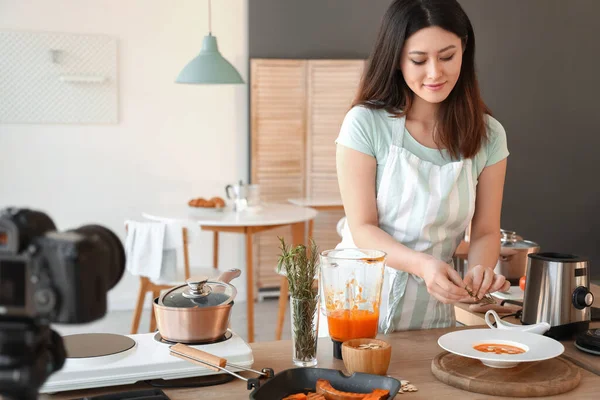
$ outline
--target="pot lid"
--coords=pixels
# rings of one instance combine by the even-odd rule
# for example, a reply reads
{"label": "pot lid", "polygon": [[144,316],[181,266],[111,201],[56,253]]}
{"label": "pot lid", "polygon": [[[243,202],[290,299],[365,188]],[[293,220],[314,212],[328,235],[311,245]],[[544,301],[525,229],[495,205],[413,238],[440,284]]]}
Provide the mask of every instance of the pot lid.
{"label": "pot lid", "polygon": [[229,304],[234,298],[238,291],[231,284],[218,281],[209,281],[206,276],[201,278],[194,278],[186,280],[186,285],[182,285],[174,288],[165,294],[162,300],[162,305],[167,307],[182,308],[211,307]]}
{"label": "pot lid", "polygon": [[518,249],[522,249],[540,247],[537,243],[531,241],[525,240],[515,232],[501,229],[501,247],[508,247]]}

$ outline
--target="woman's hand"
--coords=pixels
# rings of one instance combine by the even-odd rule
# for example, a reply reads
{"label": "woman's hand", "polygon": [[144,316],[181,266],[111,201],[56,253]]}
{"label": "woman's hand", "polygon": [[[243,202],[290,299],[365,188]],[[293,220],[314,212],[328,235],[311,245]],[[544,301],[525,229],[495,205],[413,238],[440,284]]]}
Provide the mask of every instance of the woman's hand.
{"label": "woman's hand", "polygon": [[510,288],[510,282],[506,281],[504,276],[495,274],[491,268],[485,267],[482,265],[477,265],[470,269],[465,276],[464,283],[479,300],[487,293],[492,293],[500,290],[505,291]]}
{"label": "woman's hand", "polygon": [[468,294],[465,289],[465,285],[460,276],[450,265],[432,257],[422,264],[421,276],[425,281],[429,293],[441,302],[446,304],[455,303],[465,298]]}

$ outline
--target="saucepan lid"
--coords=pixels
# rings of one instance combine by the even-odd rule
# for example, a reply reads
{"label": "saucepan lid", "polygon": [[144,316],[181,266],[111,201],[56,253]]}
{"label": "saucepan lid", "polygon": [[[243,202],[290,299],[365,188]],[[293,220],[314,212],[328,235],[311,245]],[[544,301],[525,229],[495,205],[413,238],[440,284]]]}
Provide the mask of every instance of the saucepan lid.
{"label": "saucepan lid", "polygon": [[169,291],[159,300],[159,304],[166,307],[181,308],[203,308],[227,305],[233,301],[237,293],[236,287],[227,282],[240,275],[240,270],[234,269],[224,273],[218,278],[214,280],[210,280],[206,277],[196,277],[186,280],[186,284],[174,288]]}
{"label": "saucepan lid", "polygon": [[538,244],[529,240],[525,240],[515,232],[507,230],[501,229],[501,245],[503,248],[516,249],[524,249],[539,248]]}

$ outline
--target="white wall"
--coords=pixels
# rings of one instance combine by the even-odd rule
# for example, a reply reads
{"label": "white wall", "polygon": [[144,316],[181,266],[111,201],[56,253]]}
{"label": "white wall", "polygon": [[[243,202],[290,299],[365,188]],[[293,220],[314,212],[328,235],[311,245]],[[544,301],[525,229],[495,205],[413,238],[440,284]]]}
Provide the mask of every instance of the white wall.
{"label": "white wall", "polygon": [[[124,238],[123,220],[134,217],[158,202],[186,202],[190,197],[224,195],[223,186],[248,177],[248,85],[221,85],[207,86],[174,84],[174,79],[181,69],[199,52],[203,36],[208,32],[208,0],[0,0],[0,30],[61,32],[110,35],[118,39],[119,123],[114,125],[0,125],[0,207],[11,205],[32,207],[47,212],[61,230],[92,222],[107,226]],[[222,54],[237,68],[247,83],[248,77],[248,0],[219,0],[212,2],[212,29]],[[244,265],[244,239],[233,234],[222,234],[220,260],[223,267]],[[138,280],[126,275],[110,294],[110,308],[133,308]],[[205,232],[191,250],[192,265],[210,265],[212,261],[212,235]],[[245,300],[245,279],[235,281],[240,300]]]}

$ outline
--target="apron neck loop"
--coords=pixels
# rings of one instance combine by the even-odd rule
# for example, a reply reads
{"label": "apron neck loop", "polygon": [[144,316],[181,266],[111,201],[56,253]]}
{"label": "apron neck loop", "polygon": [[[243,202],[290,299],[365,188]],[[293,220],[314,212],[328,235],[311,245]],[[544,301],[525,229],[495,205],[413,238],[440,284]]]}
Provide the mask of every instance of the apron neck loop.
{"label": "apron neck loop", "polygon": [[405,133],[405,128],[406,116],[396,117],[393,125],[392,138],[392,144],[402,149]]}

